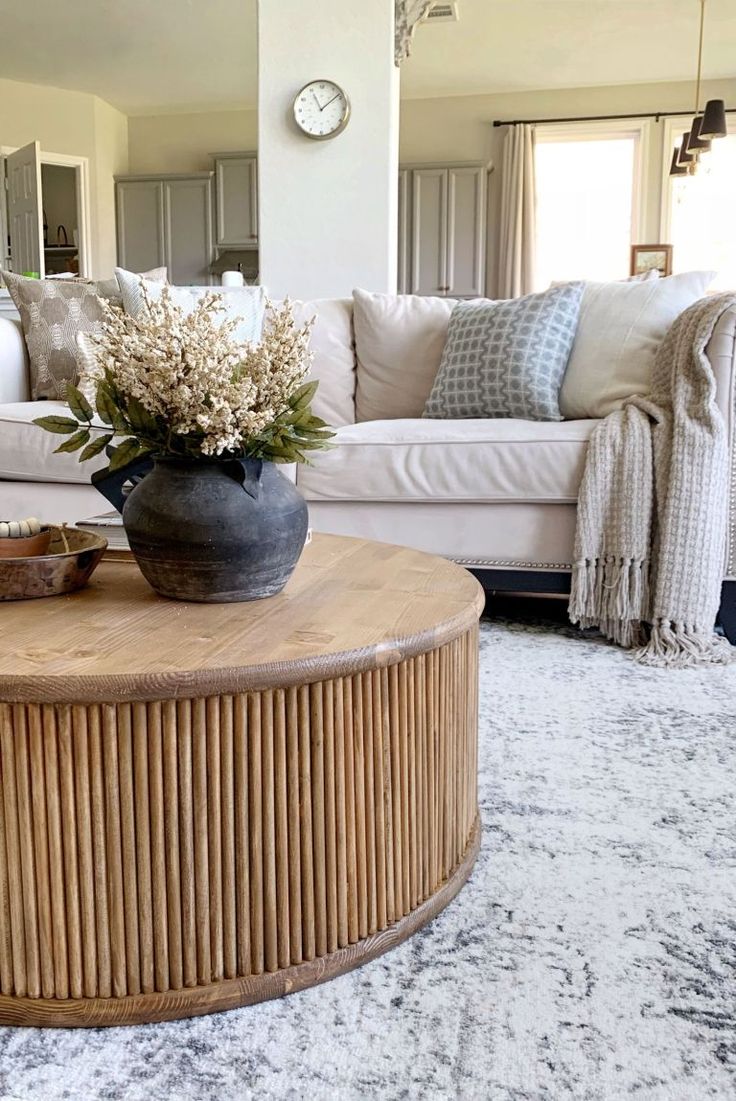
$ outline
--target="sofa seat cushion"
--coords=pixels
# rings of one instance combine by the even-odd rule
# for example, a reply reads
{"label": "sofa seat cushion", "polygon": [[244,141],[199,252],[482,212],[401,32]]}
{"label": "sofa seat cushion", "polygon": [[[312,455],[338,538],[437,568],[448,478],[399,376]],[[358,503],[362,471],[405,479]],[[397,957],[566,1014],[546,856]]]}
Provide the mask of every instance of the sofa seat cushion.
{"label": "sofa seat cushion", "polygon": [[339,429],[334,442],[339,446],[314,456],[311,465],[298,468],[297,483],[308,500],[385,501],[474,501],[575,503],[582,474],[588,439],[597,421],[537,422],[514,419],[475,419],[451,420],[402,419],[356,423]]}
{"label": "sofa seat cushion", "polygon": [[79,463],[79,453],[65,454],[52,454],[65,437],[45,431],[32,423],[34,418],[55,415],[69,416],[68,405],[59,401],[33,401],[0,405],[0,480],[54,482],[80,484],[88,483],[93,472],[108,464],[104,454],[84,463]]}

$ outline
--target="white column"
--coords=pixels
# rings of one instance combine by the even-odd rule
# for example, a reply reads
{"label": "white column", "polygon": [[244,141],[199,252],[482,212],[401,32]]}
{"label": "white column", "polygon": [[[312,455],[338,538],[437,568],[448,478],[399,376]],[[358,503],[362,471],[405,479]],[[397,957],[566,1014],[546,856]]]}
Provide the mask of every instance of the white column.
{"label": "white column", "polygon": [[[272,297],[308,298],[349,296],[355,286],[388,293],[396,290],[399,76],[394,61],[394,0],[321,0],[313,5],[300,0],[259,0],[258,52],[259,56],[259,247],[261,280]],[[343,88],[351,102],[351,118],[344,132],[327,141],[315,141],[300,133],[293,120],[292,102],[303,84],[319,78],[333,80]]]}

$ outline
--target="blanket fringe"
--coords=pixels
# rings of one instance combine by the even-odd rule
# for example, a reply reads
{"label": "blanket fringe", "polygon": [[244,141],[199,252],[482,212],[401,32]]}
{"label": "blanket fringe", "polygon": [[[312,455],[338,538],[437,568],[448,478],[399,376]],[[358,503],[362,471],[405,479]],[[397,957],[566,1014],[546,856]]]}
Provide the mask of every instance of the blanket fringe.
{"label": "blanket fringe", "polygon": [[624,648],[639,646],[643,641],[642,619],[648,602],[649,560],[610,555],[600,558],[579,560],[573,564],[570,601],[568,609],[570,620],[582,628],[597,627],[610,639]]}
{"label": "blanket fringe", "polygon": [[652,625],[649,640],[646,645],[636,651],[635,657],[641,664],[661,667],[682,668],[705,664],[729,664],[736,660],[736,649],[725,639],[702,627],[680,623],[665,619],[659,619]]}

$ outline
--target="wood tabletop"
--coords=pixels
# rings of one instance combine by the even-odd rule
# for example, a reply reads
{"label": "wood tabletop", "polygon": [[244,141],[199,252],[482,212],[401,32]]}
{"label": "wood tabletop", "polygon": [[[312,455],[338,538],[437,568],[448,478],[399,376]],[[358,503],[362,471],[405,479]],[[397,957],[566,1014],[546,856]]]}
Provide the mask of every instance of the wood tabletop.
{"label": "wood tabletop", "polygon": [[105,702],[181,698],[297,684],[354,673],[394,663],[456,639],[473,625],[483,609],[484,591],[471,574],[450,561],[407,548],[339,536],[315,535],[283,593],[262,601],[227,604],[197,604],[172,601],[154,594],[133,562],[102,562],[86,589],[70,595],[6,604],[0,608],[0,702]]}

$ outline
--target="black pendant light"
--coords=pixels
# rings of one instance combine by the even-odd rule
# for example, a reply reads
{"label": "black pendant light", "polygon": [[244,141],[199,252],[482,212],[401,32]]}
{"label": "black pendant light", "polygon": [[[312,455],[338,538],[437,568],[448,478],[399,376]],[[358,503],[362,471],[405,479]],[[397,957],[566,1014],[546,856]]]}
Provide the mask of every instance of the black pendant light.
{"label": "black pendant light", "polygon": [[682,140],[679,148],[676,148],[677,158],[677,163],[681,166],[688,166],[697,162],[697,153],[689,151],[688,144],[691,131],[686,131],[682,136]]}
{"label": "black pendant light", "polygon": [[725,102],[721,99],[713,99],[706,103],[703,119],[700,129],[700,136],[705,139],[710,139],[724,137],[728,134],[725,110]]}
{"label": "black pendant light", "polygon": [[688,167],[679,163],[679,147],[676,146],[673,150],[670,171],[670,176],[685,176],[689,174]]}
{"label": "black pendant light", "polygon": [[671,177],[694,173],[697,169],[700,154],[710,151],[712,139],[727,136],[725,104],[723,100],[709,100],[706,104],[704,112],[700,113],[700,97],[704,34],[705,0],[700,0],[700,9],[699,34],[695,102],[695,115],[690,129],[683,137],[681,145],[674,150],[670,172]]}
{"label": "black pendant light", "polygon": [[689,134],[687,146],[689,151],[694,152],[706,152],[710,150],[711,146],[711,141],[702,137],[702,132],[703,114],[696,114],[693,120],[692,126]]}

